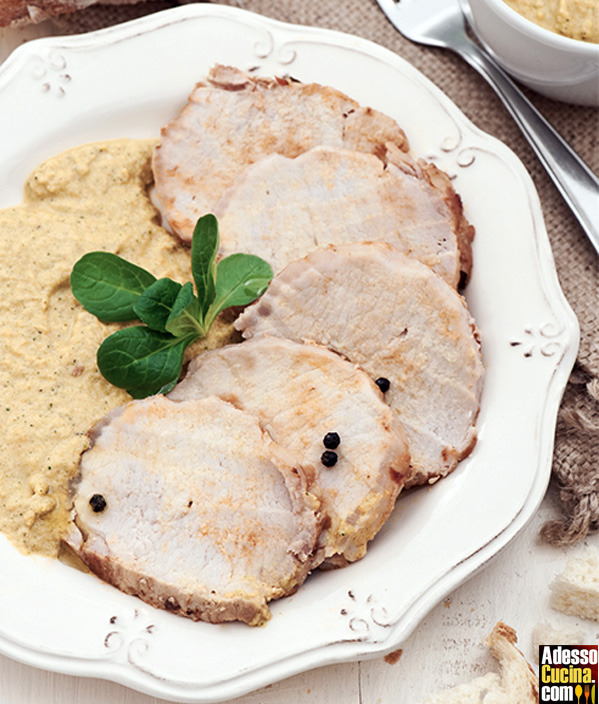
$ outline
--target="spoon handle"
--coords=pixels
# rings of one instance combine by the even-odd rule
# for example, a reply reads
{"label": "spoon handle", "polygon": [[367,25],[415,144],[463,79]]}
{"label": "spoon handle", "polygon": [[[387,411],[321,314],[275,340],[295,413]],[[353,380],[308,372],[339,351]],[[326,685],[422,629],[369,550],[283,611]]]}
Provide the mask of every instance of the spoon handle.
{"label": "spoon handle", "polygon": [[488,81],[516,122],[563,197],[569,206],[599,255],[599,179],[587,165],[529,100],[490,55],[466,36],[451,48]]}

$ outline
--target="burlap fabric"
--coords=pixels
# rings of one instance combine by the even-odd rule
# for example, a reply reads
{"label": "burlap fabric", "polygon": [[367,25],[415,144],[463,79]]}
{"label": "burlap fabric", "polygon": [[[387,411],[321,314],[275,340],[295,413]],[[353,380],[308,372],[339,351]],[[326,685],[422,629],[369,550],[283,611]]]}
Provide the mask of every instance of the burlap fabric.
{"label": "burlap fabric", "polygon": [[[553,486],[563,511],[562,516],[543,527],[542,537],[555,544],[573,543],[599,527],[599,258],[516,126],[489,86],[457,57],[447,51],[417,46],[402,38],[385,19],[374,0],[224,0],[223,4],[229,4],[289,22],[330,28],[358,35],[386,46],[408,60],[443,90],[476,125],[504,142],[520,157],[532,176],[539,193],[562,287],[580,322],[581,342],[576,368],[567,389],[560,412],[556,436],[553,470]],[[595,171],[599,171],[599,110],[559,103],[528,92],[532,100]],[[134,6],[97,5],[58,19],[58,29],[65,33],[85,31],[182,3],[146,1]]]}

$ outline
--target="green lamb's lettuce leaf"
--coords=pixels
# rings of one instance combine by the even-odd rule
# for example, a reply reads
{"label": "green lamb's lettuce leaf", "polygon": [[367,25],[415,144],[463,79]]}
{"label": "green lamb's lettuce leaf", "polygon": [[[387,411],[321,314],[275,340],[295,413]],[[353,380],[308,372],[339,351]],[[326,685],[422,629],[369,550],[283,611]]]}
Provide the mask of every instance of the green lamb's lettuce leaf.
{"label": "green lamb's lettuce leaf", "polygon": [[191,282],[187,282],[180,290],[171,312],[166,323],[166,330],[173,335],[179,337],[193,334],[196,336],[204,336],[205,332],[200,322],[200,304],[197,297],[193,294],[193,287]]}
{"label": "green lamb's lettuce leaf", "polygon": [[161,332],[167,332],[166,324],[171,314],[179,293],[182,289],[182,285],[168,278],[164,278],[156,281],[145,290],[133,307],[138,318],[149,327],[154,330]]}
{"label": "green lamb's lettuce leaf", "polygon": [[191,335],[179,338],[152,330],[144,326],[133,326],[117,331],[104,340],[98,349],[97,356],[98,367],[105,379],[115,386],[126,390],[137,399],[160,392],[168,385],[176,383],[181,373],[184,352],[187,347],[197,336]]}
{"label": "green lamb's lettuce leaf", "polygon": [[263,294],[270,282],[273,276],[272,268],[266,261],[254,255],[236,253],[225,258],[218,263],[216,271],[216,289],[214,301],[209,311],[206,321],[208,328],[220,312],[229,307],[247,305]]}
{"label": "green lamb's lettuce leaf", "polygon": [[206,314],[214,299],[215,293],[216,271],[216,259],[219,247],[219,233],[217,220],[213,214],[207,214],[198,220],[194,229],[191,251],[192,272],[199,304],[201,321],[205,319]]}
{"label": "green lamb's lettuce leaf", "polygon": [[216,263],[219,244],[218,223],[213,215],[209,214],[198,220],[193,237],[191,254],[192,274],[197,292],[190,281],[182,285],[168,278],[156,279],[152,274],[111,253],[94,252],[84,255],[75,265],[71,274],[71,286],[74,296],[91,313],[104,322],[125,322],[139,320],[144,324],[118,330],[103,341],[97,352],[98,366],[103,376],[113,385],[125,389],[136,399],[159,393],[167,393],[176,384],[181,372],[185,350],[194,340],[206,336],[210,327],[220,312],[229,307],[248,305],[265,291],[273,275],[270,265],[259,257],[247,254],[233,254]]}
{"label": "green lamb's lettuce leaf", "polygon": [[82,257],[74,266],[70,278],[71,287],[73,294],[86,310],[105,322],[123,322],[136,320],[137,316],[133,307],[145,290],[157,280],[154,276],[142,268],[132,264],[117,255],[106,252],[90,252]]}

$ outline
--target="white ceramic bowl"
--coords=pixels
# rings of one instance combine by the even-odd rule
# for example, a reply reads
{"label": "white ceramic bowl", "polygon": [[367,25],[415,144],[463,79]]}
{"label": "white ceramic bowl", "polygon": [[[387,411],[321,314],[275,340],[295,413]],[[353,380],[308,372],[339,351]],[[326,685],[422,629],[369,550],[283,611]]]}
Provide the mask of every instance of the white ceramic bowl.
{"label": "white ceramic bowl", "polygon": [[548,97],[571,103],[599,106],[599,44],[586,42],[565,37],[545,29],[520,15],[502,0],[468,0],[472,12],[475,31],[504,69],[520,82]]}

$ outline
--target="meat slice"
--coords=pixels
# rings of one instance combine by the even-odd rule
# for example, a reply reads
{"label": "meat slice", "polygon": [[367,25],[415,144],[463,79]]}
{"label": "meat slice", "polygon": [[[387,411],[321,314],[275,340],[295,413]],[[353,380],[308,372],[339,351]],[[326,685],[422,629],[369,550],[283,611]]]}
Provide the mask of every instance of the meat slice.
{"label": "meat slice", "polygon": [[452,229],[456,236],[459,253],[460,278],[458,286],[463,287],[468,282],[472,269],[473,260],[472,245],[475,235],[475,229],[466,218],[461,197],[454,189],[451,181],[448,175],[434,164],[420,158],[415,160],[391,143],[386,143],[385,161],[395,165],[408,173],[412,172],[414,176],[424,180],[442,197],[450,214],[452,223]]}
{"label": "meat slice", "polygon": [[479,347],[473,322],[462,297],[427,267],[407,257],[385,243],[359,243],[324,248],[290,264],[274,278],[263,297],[243,312],[234,325],[247,338],[268,334],[298,341],[311,340],[335,350],[363,368],[374,379],[384,379],[390,383],[384,398],[398,413],[407,436],[414,476],[407,484],[432,482],[450,472],[472,449],[476,440],[475,420],[478,412],[483,372]]}
{"label": "meat slice", "polygon": [[321,528],[316,499],[309,492],[308,475],[288,451],[276,444],[261,428],[256,418],[215,397],[178,402],[157,396],[130,403],[109,415],[91,431],[93,446],[82,455],[68,542],[95,574],[152,605],[198,620],[217,622],[237,620],[256,626],[270,617],[267,602],[292,592],[306,579]]}
{"label": "meat slice", "polygon": [[391,118],[358,103],[335,89],[315,84],[304,84],[288,79],[268,79],[248,76],[234,68],[217,65],[211,71],[206,82],[197,85],[181,113],[162,129],[161,141],[154,152],[153,167],[156,185],[156,197],[169,226],[183,241],[190,242],[197,219],[212,210],[225,191],[247,166],[270,154],[277,153],[293,158],[319,144],[376,154],[388,141],[401,151],[407,151],[408,147],[404,133]]}
{"label": "meat slice", "polygon": [[429,183],[418,163],[406,155],[399,165],[386,163],[374,155],[327,147],[316,147],[293,159],[277,154],[270,155],[246,168],[214,208],[220,227],[222,256],[237,252],[248,252],[266,259],[277,273],[290,262],[324,245],[366,241],[385,241],[404,253],[413,256],[430,267],[451,285],[457,287],[460,275],[459,252],[451,212],[439,191]]}
{"label": "meat slice", "polygon": [[[383,400],[381,392],[365,372],[325,348],[314,344],[306,345],[266,336],[260,339],[248,341],[201,354],[191,362],[186,376],[169,395],[170,399],[181,400],[215,395],[256,416],[275,441],[288,448],[301,463],[316,468],[314,488],[322,502],[321,511],[328,516],[329,526],[322,532],[316,563],[324,559],[338,564],[357,560],[365,554],[367,545],[385,522],[407,477],[409,460],[404,433],[396,415]],[[339,446],[328,448],[337,454],[338,459],[335,465],[327,468],[320,459],[327,448],[323,441],[330,432],[339,435]]]}
{"label": "meat slice", "polygon": [[457,287],[460,276],[459,253],[451,213],[439,191],[433,188],[416,162],[408,157],[398,165],[384,162],[374,155],[327,147],[316,147],[293,159],[275,153],[247,167],[213,209],[220,225],[221,255],[247,251],[266,259],[277,273],[290,262],[303,256],[323,245],[382,240],[429,266],[451,285]]}

